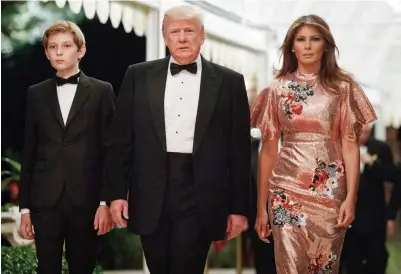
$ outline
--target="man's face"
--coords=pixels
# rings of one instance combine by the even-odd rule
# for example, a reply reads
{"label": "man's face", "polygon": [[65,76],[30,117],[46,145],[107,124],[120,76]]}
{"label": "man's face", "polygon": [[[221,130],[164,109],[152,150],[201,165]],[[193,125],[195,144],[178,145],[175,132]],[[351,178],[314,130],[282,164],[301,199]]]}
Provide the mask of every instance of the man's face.
{"label": "man's face", "polygon": [[255,101],[257,97],[257,93],[256,89],[251,89],[248,94],[248,102],[251,107]]}
{"label": "man's face", "polygon": [[363,125],[362,130],[360,137],[360,144],[366,144],[368,141],[370,137],[372,129],[372,125],[368,124],[367,125]]}
{"label": "man's face", "polygon": [[201,46],[205,40],[205,33],[203,28],[200,24],[198,20],[194,19],[166,19],[165,24],[163,35],[164,40],[173,58],[178,62],[183,65],[191,63],[195,61],[199,54]]}

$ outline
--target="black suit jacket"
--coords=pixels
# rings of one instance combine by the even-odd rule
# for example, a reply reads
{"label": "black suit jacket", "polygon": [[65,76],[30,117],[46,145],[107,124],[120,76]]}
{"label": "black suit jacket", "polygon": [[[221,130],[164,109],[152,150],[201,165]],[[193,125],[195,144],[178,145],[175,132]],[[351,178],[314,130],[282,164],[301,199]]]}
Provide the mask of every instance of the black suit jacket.
{"label": "black suit jacket", "polygon": [[387,181],[394,182],[398,184],[399,178],[397,178],[396,169],[394,165],[391,149],[388,144],[374,139],[370,139],[367,144],[368,153],[372,155],[377,155],[377,159],[371,167],[366,165],[362,173],[361,173],[357,199],[355,220],[353,225],[353,229],[362,233],[377,232],[385,232],[387,213],[384,189],[384,183]]}
{"label": "black suit jacket", "polygon": [[258,176],[258,168],[259,148],[261,140],[255,138],[251,138],[251,183],[250,192],[251,190],[250,197],[250,206],[249,221],[248,219],[250,229],[253,229],[254,226],[256,221],[257,210]]}
{"label": "black suit jacket", "polygon": [[393,220],[397,218],[397,214],[399,210],[401,207],[401,183],[399,182],[401,179],[401,163],[397,163],[397,173],[396,178],[398,179],[398,183],[394,185],[392,190],[391,193],[391,197],[388,206],[388,212],[387,216],[389,220]]}
{"label": "black suit jacket", "polygon": [[[250,153],[250,117],[246,91],[243,76],[231,70],[202,59],[202,70],[199,102],[194,135],[193,156],[193,167],[195,184],[197,189],[201,221],[206,232],[212,239],[224,239],[227,217],[230,214],[248,215],[249,207]],[[117,102],[116,115],[111,127],[110,145],[107,170],[110,182],[110,200],[126,199],[129,191],[129,217],[128,226],[131,231],[141,235],[149,234],[155,229],[161,212],[166,184],[167,162],[164,109],[164,97],[169,57],[163,59],[132,65],[127,70]]]}
{"label": "black suit jacket", "polygon": [[64,186],[72,203],[77,206],[88,206],[93,207],[98,205],[100,200],[106,200],[106,192],[103,173],[106,134],[114,112],[114,94],[111,84],[86,76],[82,72],[77,89],[69,114],[66,125],[64,125],[57,95],[56,83],[53,78],[32,86],[28,88],[25,133],[25,139],[20,182],[20,193],[19,202],[20,208],[36,208],[54,206],[58,201]]}

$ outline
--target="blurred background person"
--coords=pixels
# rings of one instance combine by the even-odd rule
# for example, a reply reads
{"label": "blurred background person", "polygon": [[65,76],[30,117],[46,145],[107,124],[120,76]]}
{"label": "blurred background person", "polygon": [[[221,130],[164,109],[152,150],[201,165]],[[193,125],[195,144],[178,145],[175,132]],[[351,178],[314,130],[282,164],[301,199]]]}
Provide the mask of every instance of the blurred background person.
{"label": "blurred background person", "polygon": [[386,247],[386,238],[387,206],[385,198],[385,181],[398,182],[399,178],[397,178],[391,148],[387,143],[377,140],[372,135],[372,128],[373,124],[368,124],[363,127],[360,139],[360,173],[361,171],[355,214],[355,220],[346,235],[343,253],[342,268],[348,274],[385,274],[388,257],[388,253]]}
{"label": "blurred background person", "polygon": [[[391,194],[390,200],[388,206],[388,210],[387,215],[388,219],[387,224],[387,236],[391,236],[390,237],[394,235],[397,229],[397,221],[398,213],[401,207],[401,184],[399,183],[394,185]],[[398,130],[397,135],[397,147],[400,155],[401,153],[401,126]],[[401,162],[399,159],[397,165],[396,163],[397,173],[397,178],[401,179]]]}

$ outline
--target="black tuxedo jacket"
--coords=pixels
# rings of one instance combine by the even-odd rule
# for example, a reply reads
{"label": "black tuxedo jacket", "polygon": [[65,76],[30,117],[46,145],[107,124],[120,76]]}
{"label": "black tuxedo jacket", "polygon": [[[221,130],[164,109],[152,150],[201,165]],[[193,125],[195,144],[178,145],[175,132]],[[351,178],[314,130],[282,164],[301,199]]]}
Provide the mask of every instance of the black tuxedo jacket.
{"label": "black tuxedo jacket", "polygon": [[401,163],[397,163],[397,171],[396,178],[398,178],[398,183],[394,185],[392,190],[391,193],[391,197],[388,206],[388,212],[387,216],[389,220],[395,220],[397,217],[398,210],[401,209]]}
{"label": "black tuxedo jacket", "polygon": [[58,201],[64,187],[72,204],[78,206],[93,207],[98,206],[100,200],[106,200],[106,191],[103,173],[106,135],[112,118],[114,114],[114,94],[111,84],[87,76],[81,73],[75,96],[65,126],[63,121],[57,94],[56,82],[53,78],[32,86],[28,88],[25,133],[25,139],[20,182],[20,208],[36,208],[54,206]]}
{"label": "black tuxedo jacket", "polygon": [[391,149],[388,144],[371,138],[366,145],[369,155],[377,155],[377,159],[371,167],[365,165],[365,167],[361,174],[360,179],[356,207],[355,220],[352,229],[360,232],[361,233],[380,232],[385,233],[387,214],[387,207],[385,199],[384,186],[385,181],[393,182],[398,184],[400,178],[398,178],[396,168],[394,164]]}
{"label": "black tuxedo jacket", "polygon": [[258,180],[258,166],[259,152],[259,148],[261,140],[251,137],[251,183],[250,192],[251,190],[250,197],[250,207],[249,220],[248,220],[250,229],[251,228],[252,230],[254,226],[256,221],[257,209],[257,202]]}
{"label": "black tuxedo jacket", "polygon": [[[199,100],[194,136],[193,155],[193,169],[199,204],[199,212],[202,224],[207,234],[213,239],[224,239],[228,214],[238,214],[246,216],[249,210],[250,152],[250,113],[243,76],[231,70],[202,59],[202,70]],[[162,209],[166,183],[167,162],[164,108],[164,97],[169,57],[163,59],[132,65],[128,68],[118,97],[115,118],[112,122],[107,170],[110,182],[110,200],[127,199],[128,192],[129,212],[128,228],[139,235],[149,234],[155,229]]]}

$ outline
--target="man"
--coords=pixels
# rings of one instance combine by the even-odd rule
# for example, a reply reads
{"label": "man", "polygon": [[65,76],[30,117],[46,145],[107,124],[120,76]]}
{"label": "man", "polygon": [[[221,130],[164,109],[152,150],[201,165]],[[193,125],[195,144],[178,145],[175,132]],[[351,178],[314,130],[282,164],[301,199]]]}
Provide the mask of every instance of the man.
{"label": "man", "polygon": [[[179,6],[166,11],[163,22],[163,37],[172,57],[130,66],[126,73],[117,102],[116,115],[111,127],[108,173],[110,182],[111,210],[116,223],[140,235],[146,260],[151,273],[197,274],[203,272],[208,251],[212,240],[232,239],[239,235],[247,226],[246,214],[248,210],[250,167],[249,109],[243,76],[235,72],[207,61],[200,56],[200,48],[205,39],[205,34],[202,16],[193,7]],[[128,224],[121,217],[122,212]]]}
{"label": "man", "polygon": [[386,240],[386,219],[387,221],[384,187],[385,181],[398,182],[392,155],[389,145],[370,137],[372,129],[372,124],[363,127],[360,139],[360,145],[361,173],[355,215],[355,220],[352,226],[348,231],[346,236],[343,253],[344,258],[343,265],[346,269],[346,274],[384,274],[386,268],[388,255],[385,244]]}
{"label": "man", "polygon": [[[401,183],[394,185],[393,190],[392,188],[390,200],[388,206],[388,211],[387,215],[388,219],[387,224],[387,235],[389,236],[393,236],[396,230],[397,226],[396,219],[397,219],[398,211],[400,210],[401,206]],[[397,135],[399,153],[401,153],[401,126],[398,130]],[[398,172],[396,176],[401,179],[401,162],[400,160],[397,164],[397,172]]]}
{"label": "man", "polygon": [[250,198],[251,210],[249,216],[249,228],[248,233],[251,239],[252,246],[254,254],[254,263],[256,274],[272,274],[276,273],[276,269],[274,255],[274,246],[272,234],[268,237],[269,243],[263,242],[258,236],[256,232],[253,228],[255,224],[256,219],[257,203],[257,192],[258,164],[258,160],[261,142],[261,133],[259,129],[255,128],[251,130],[251,193]]}
{"label": "man", "polygon": [[49,27],[44,33],[43,42],[45,53],[51,64],[56,71],[56,75],[52,78],[32,86],[28,89],[24,149],[20,184],[21,232],[24,239],[35,239],[37,253],[39,274],[54,274],[61,273],[63,248],[65,241],[66,257],[70,273],[79,274],[87,274],[92,273],[97,261],[96,235],[107,233],[114,225],[106,201],[107,191],[103,176],[103,163],[105,148],[105,139],[114,111],[114,93],[110,84],[87,76],[79,69],[79,61],[84,57],[86,50],[84,35],[76,24],[68,21],[59,21]]}

